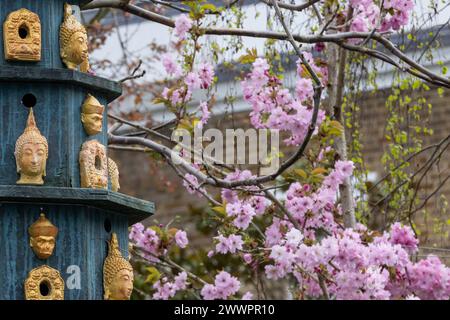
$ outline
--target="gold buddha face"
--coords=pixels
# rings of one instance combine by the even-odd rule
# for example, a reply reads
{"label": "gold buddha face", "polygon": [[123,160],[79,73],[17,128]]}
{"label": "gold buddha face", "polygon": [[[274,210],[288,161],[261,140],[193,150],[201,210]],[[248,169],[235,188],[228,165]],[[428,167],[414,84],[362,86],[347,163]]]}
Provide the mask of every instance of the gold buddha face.
{"label": "gold buddha face", "polygon": [[69,69],[75,69],[85,61],[88,59],[88,50],[87,35],[83,32],[79,31],[74,33],[71,37],[70,41],[68,45],[65,49],[65,62]]}
{"label": "gold buddha face", "polygon": [[109,296],[109,300],[129,300],[131,296],[133,290],[133,286],[134,276],[132,271],[127,269],[122,269],[116,273],[114,277],[112,282],[107,290]]}
{"label": "gold buddha face", "polygon": [[32,109],[30,109],[30,113],[27,121],[27,125],[23,134],[17,139],[15,152],[17,171],[20,175],[20,179],[16,182],[19,184],[40,185],[44,184],[43,178],[46,174],[46,163],[48,156],[48,144],[46,139],[40,132],[36,125]]}
{"label": "gold buddha face", "polygon": [[22,151],[19,155],[18,160],[19,171],[21,175],[20,181],[32,181],[36,182],[43,183],[42,177],[44,173],[46,162],[46,149],[44,144],[38,143],[29,143],[23,144]]}
{"label": "gold buddha face", "polygon": [[64,6],[64,20],[60,28],[60,51],[61,57],[64,63],[69,69],[76,70],[80,65],[80,71],[85,72],[89,71],[88,52],[88,42],[87,33],[85,27],[74,17],[71,5],[66,3]]}
{"label": "gold buddha face", "polygon": [[112,235],[111,241],[109,241],[109,251],[104,263],[103,270],[104,298],[107,300],[129,300],[133,289],[133,284],[134,278],[132,265],[123,257],[119,247],[117,236],[114,232]]}
{"label": "gold buddha face", "polygon": [[46,259],[52,255],[55,247],[55,242],[56,244],[55,238],[51,236],[39,236],[37,237],[30,237],[30,247],[31,247],[33,251],[39,259]]}

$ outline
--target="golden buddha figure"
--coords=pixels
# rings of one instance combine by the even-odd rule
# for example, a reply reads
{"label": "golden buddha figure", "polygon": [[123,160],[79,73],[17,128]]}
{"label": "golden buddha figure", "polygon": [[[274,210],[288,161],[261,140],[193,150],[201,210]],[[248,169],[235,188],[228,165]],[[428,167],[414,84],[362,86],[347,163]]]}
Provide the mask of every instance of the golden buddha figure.
{"label": "golden buddha figure", "polygon": [[28,230],[30,238],[30,246],[35,254],[40,259],[46,259],[50,257],[53,253],[55,247],[57,234],[58,234],[58,228],[51,223],[45,216],[45,214],[41,213],[39,219],[30,226]]}
{"label": "golden buddha figure", "polygon": [[82,106],[81,120],[83,124],[85,130],[88,135],[94,135],[102,132],[103,112],[105,108],[96,98],[89,94],[88,95],[84,102]]}
{"label": "golden buddha figure", "polygon": [[36,125],[36,124],[32,108],[30,108],[29,117],[28,115],[27,125],[22,135],[18,138],[16,142],[14,156],[15,154],[17,171],[20,175],[20,178],[16,184],[40,185],[44,184],[43,178],[46,174],[46,163],[48,156],[48,144],[47,140],[40,132]]}
{"label": "golden buddha figure", "polygon": [[116,192],[120,189],[119,176],[119,171],[116,163],[110,158],[108,158],[108,168],[109,176],[111,180],[111,183],[112,191]]}
{"label": "golden buddha figure", "polygon": [[109,252],[104,262],[103,270],[104,300],[129,300],[133,289],[133,282],[134,278],[133,269],[130,263],[122,255],[118,244],[117,235],[113,232],[111,240],[109,243]]}
{"label": "golden buddha figure", "polygon": [[64,6],[64,21],[60,28],[60,54],[63,62],[69,69],[76,70],[80,65],[80,71],[85,72],[89,71],[88,52],[88,43],[87,32],[85,28],[76,18],[72,13],[72,6],[66,3]]}

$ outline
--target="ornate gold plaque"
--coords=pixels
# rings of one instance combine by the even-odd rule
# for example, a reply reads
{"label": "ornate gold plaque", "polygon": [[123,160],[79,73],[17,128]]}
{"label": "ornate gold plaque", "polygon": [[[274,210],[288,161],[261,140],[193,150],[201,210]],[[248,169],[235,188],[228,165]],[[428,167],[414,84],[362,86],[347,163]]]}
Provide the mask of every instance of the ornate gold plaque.
{"label": "ornate gold plaque", "polygon": [[58,270],[52,268],[46,265],[44,265],[30,271],[28,277],[25,282],[24,289],[25,287],[25,300],[64,300],[64,288],[65,284]]}
{"label": "ornate gold plaque", "polygon": [[42,135],[37,127],[32,108],[30,108],[29,114],[26,127],[22,135],[18,138],[16,142],[14,156],[15,154],[17,171],[20,175],[20,178],[16,184],[41,185],[45,184],[43,178],[46,174],[46,163],[48,156],[48,143],[46,138]]}
{"label": "ornate gold plaque", "polygon": [[4,24],[3,32],[4,36],[4,44],[5,58],[6,60],[31,61],[41,61],[41,23],[38,15],[24,8],[17,11],[15,11],[9,14]]}
{"label": "ornate gold plaque", "polygon": [[35,254],[40,259],[46,259],[52,255],[56,244],[56,237],[58,233],[58,228],[53,225],[45,216],[45,214],[41,213],[39,219],[34,222],[29,228],[28,230],[30,237],[30,246]]}
{"label": "ornate gold plaque", "polygon": [[109,243],[109,253],[105,260],[103,268],[104,296],[104,300],[129,300],[133,289],[133,279],[134,281],[133,269],[130,263],[123,257],[118,244],[117,235],[113,232],[111,240]]}
{"label": "ornate gold plaque", "polygon": [[66,3],[64,6],[64,20],[60,28],[60,54],[63,62],[69,69],[76,70],[80,65],[80,71],[85,72],[89,71],[88,52],[88,45],[87,32],[84,26],[77,20],[73,14],[71,5]]}
{"label": "ornate gold plaque", "polygon": [[119,176],[119,171],[116,163],[110,158],[108,158],[108,168],[110,179],[111,179],[112,191],[116,192],[120,189]]}
{"label": "ornate gold plaque", "polygon": [[96,140],[86,141],[82,146],[82,149],[79,156],[80,169],[81,187],[84,188],[107,189],[108,185],[108,170],[106,152],[106,148]]}

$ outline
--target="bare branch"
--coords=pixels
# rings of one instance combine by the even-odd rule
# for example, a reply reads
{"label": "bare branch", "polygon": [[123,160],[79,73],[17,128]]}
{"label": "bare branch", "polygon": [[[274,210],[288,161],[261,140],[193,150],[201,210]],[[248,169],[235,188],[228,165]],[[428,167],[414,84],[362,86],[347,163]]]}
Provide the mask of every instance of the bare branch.
{"label": "bare branch", "polygon": [[[312,6],[321,0],[310,0],[302,4],[297,4],[299,5],[285,3],[280,1],[276,1],[278,7],[280,8],[287,9],[293,11],[302,11]],[[269,0],[259,0],[262,2],[268,5],[269,6],[273,6],[273,1]]]}

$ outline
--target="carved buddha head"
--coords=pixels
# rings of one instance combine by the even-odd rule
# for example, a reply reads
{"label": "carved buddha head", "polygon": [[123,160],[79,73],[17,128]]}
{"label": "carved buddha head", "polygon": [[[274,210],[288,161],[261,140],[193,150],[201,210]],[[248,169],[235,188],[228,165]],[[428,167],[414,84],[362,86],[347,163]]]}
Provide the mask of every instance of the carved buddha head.
{"label": "carved buddha head", "polygon": [[107,189],[108,185],[108,172],[106,152],[106,148],[96,140],[91,140],[83,143],[79,158],[80,166],[80,171],[81,187],[84,188]]}
{"label": "carved buddha head", "polygon": [[64,6],[64,21],[60,28],[60,51],[61,57],[65,65],[70,69],[75,70],[81,65],[81,71],[85,72],[89,69],[88,58],[88,41],[86,29],[75,17],[72,13],[72,6],[66,3]]}
{"label": "carved buddha head", "polygon": [[104,294],[104,300],[129,300],[133,289],[133,282],[134,280],[133,269],[131,265],[122,255],[118,244],[117,235],[113,232],[111,240],[109,243],[109,253],[105,260],[103,268]]}
{"label": "carved buddha head", "polygon": [[57,234],[58,234],[58,228],[51,223],[45,216],[42,212],[39,219],[30,226],[28,230],[30,238],[30,246],[35,254],[40,259],[46,259],[52,255],[55,247]]}
{"label": "carved buddha head", "polygon": [[40,132],[36,125],[36,124],[32,108],[30,108],[29,117],[28,115],[27,125],[22,135],[17,139],[15,147],[15,154],[17,171],[20,175],[20,178],[17,182],[17,184],[42,185],[44,184],[43,178],[46,174],[46,163],[48,156],[48,144],[47,140]]}
{"label": "carved buddha head", "polygon": [[83,124],[85,130],[88,135],[94,135],[100,133],[102,130],[103,115],[104,107],[96,98],[89,94],[88,95],[84,102],[82,106],[81,120]]}
{"label": "carved buddha head", "polygon": [[116,163],[110,158],[108,158],[108,166],[109,176],[111,180],[112,191],[116,192],[120,189],[119,176],[119,171]]}

